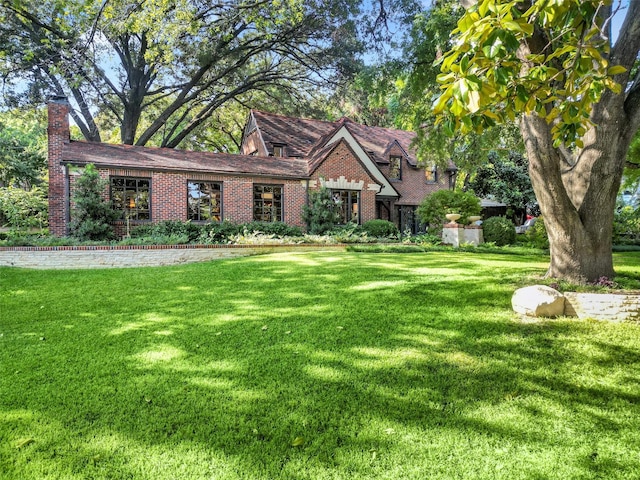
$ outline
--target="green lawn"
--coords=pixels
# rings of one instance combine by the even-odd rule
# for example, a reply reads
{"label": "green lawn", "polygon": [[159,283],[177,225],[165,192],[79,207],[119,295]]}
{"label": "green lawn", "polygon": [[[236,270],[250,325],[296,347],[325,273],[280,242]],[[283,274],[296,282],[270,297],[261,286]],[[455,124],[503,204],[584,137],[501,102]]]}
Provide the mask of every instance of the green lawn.
{"label": "green lawn", "polygon": [[[279,254],[176,267],[82,271],[34,271],[0,268],[0,479],[501,479],[640,479],[640,325],[566,319],[524,322],[511,313],[510,296],[515,288],[544,273],[547,258],[534,256],[435,252],[404,254],[342,253]],[[617,268],[631,281],[640,282],[640,252],[616,255]]]}

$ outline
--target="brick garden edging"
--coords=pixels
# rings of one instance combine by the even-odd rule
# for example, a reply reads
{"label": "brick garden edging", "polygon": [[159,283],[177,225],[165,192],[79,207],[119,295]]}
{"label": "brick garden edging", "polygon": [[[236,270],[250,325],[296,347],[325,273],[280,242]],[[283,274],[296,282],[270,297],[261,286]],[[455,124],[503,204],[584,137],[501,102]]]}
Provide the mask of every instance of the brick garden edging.
{"label": "brick garden edging", "polygon": [[340,244],[331,245],[319,244],[282,245],[170,245],[120,246],[68,246],[46,247],[0,247],[0,266],[8,266],[37,269],[68,269],[113,268],[174,265],[234,257],[283,252],[328,251],[345,251],[346,245]]}

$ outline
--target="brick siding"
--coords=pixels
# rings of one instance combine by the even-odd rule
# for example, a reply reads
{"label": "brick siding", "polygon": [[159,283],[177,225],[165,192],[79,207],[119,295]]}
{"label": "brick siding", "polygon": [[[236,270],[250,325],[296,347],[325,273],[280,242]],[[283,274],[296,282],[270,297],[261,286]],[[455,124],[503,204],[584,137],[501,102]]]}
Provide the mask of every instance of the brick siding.
{"label": "brick siding", "polygon": [[342,177],[349,182],[363,182],[360,200],[360,218],[362,223],[376,218],[376,196],[377,190],[370,190],[369,185],[378,184],[377,180],[372,177],[345,142],[340,142],[317,169],[312,176],[312,181],[315,181],[318,189],[320,186],[320,179],[336,181]]}
{"label": "brick siding", "polygon": [[48,104],[48,155],[49,189],[48,201],[49,205],[49,230],[52,235],[63,236],[67,234],[67,199],[65,167],[61,164],[63,145],[69,142],[69,122],[68,117],[69,105],[64,101],[53,101]]}

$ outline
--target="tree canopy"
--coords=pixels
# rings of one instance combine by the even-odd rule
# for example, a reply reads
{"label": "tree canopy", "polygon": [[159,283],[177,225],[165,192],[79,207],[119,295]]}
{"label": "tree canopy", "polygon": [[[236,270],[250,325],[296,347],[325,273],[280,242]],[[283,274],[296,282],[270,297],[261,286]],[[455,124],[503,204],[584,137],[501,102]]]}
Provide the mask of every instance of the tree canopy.
{"label": "tree canopy", "polygon": [[0,38],[5,97],[15,102],[43,103],[50,95],[62,95],[70,99],[74,107],[72,114],[85,139],[98,141],[102,139],[101,125],[117,124],[122,143],[144,145],[150,142],[169,147],[177,146],[211,117],[218,108],[250,91],[280,88],[292,94],[334,81],[349,73],[350,58],[361,49],[354,20],[360,3],[352,0],[304,1],[229,0],[214,3],[189,0],[153,0],[134,4],[120,0],[99,1],[95,0],[16,0],[2,2],[0,9]]}
{"label": "tree canopy", "polygon": [[0,188],[10,186],[26,190],[41,183],[45,174],[46,166],[46,133],[42,126],[41,112],[34,111],[30,112],[9,111],[0,113]]}

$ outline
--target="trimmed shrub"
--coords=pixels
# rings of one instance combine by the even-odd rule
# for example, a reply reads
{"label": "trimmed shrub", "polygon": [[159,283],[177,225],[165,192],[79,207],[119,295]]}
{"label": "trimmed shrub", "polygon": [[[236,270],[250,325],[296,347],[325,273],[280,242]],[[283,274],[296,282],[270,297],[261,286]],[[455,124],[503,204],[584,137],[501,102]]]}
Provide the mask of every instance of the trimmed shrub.
{"label": "trimmed shrub", "polygon": [[536,220],[534,224],[527,230],[525,234],[527,239],[534,247],[544,249],[549,249],[549,241],[547,232],[543,217],[539,216]]}
{"label": "trimmed shrub", "polygon": [[391,222],[386,220],[377,219],[375,220],[370,220],[361,225],[362,230],[368,234],[369,236],[381,238],[397,238],[399,234],[399,231],[395,224]]}
{"label": "trimmed shrub", "polygon": [[510,245],[515,243],[516,237],[515,227],[512,221],[504,217],[489,217],[483,224],[483,235],[486,242],[493,243],[498,246]]}

